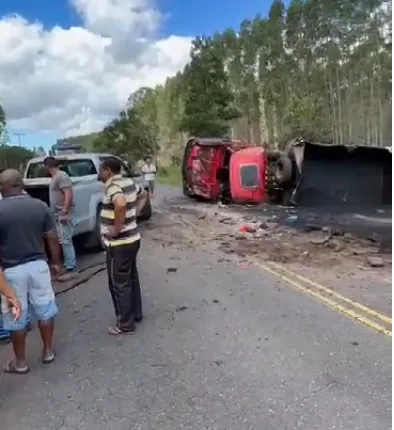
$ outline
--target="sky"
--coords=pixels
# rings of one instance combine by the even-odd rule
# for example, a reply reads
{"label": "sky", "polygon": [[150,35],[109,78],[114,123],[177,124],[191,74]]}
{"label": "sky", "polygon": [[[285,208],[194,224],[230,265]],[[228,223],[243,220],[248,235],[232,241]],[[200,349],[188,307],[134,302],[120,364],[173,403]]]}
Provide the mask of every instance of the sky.
{"label": "sky", "polygon": [[0,103],[6,111],[11,142],[29,147],[38,146],[50,147],[59,138],[100,130],[124,105],[130,93],[142,86],[152,86],[163,83],[167,77],[175,75],[188,62],[190,43],[194,36],[222,31],[228,27],[237,28],[244,18],[252,18],[257,14],[267,15],[271,0],[202,0],[196,1],[176,0],[57,0],[52,2],[41,0],[0,0]]}

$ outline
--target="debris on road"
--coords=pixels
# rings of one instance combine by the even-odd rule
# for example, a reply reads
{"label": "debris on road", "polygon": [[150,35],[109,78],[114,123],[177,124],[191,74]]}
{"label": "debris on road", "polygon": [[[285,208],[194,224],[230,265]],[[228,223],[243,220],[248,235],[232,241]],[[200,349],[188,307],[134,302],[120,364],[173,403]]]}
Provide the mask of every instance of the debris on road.
{"label": "debris on road", "polygon": [[178,269],[174,267],[171,267],[167,268],[167,273],[176,273]]}
{"label": "debris on road", "polygon": [[367,258],[367,262],[369,265],[370,266],[375,268],[384,267],[384,261],[382,257],[376,256],[368,256]]}

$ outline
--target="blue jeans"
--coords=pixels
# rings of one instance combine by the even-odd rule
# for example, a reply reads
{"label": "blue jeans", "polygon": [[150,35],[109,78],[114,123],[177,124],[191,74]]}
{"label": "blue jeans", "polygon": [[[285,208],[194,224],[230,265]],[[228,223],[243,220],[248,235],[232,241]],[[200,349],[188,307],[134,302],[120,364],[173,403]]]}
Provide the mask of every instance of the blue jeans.
{"label": "blue jeans", "polygon": [[15,320],[12,313],[4,301],[1,306],[2,316],[2,325],[4,330],[15,331],[21,330],[27,327],[30,319],[31,321],[31,312],[40,321],[46,321],[54,317],[58,311],[55,301],[55,295],[52,287],[51,278],[49,267],[45,260],[33,261],[10,268],[4,270],[4,274],[8,282],[14,289],[21,304],[22,312],[20,319]]}
{"label": "blue jeans", "polygon": [[73,238],[74,226],[72,221],[69,222],[63,223],[57,222],[57,227],[59,238],[60,238],[63,252],[64,262],[64,266],[67,271],[76,271],[76,256],[72,238]]}

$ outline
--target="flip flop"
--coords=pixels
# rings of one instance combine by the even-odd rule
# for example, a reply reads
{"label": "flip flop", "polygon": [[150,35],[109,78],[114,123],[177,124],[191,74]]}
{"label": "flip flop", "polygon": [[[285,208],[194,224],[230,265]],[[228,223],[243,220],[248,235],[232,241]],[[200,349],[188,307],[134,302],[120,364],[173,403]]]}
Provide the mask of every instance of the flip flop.
{"label": "flip flop", "polygon": [[51,353],[51,354],[45,357],[43,356],[41,361],[42,361],[43,364],[50,364],[54,362],[56,357],[54,352]]}
{"label": "flip flop", "polygon": [[16,374],[23,375],[27,374],[30,370],[28,366],[21,368],[16,367],[16,364],[14,360],[9,360],[6,364],[3,369],[4,373],[11,374]]}
{"label": "flip flop", "polygon": [[108,328],[108,333],[111,335],[133,335],[135,332],[135,330],[124,331],[115,326],[112,326]]}

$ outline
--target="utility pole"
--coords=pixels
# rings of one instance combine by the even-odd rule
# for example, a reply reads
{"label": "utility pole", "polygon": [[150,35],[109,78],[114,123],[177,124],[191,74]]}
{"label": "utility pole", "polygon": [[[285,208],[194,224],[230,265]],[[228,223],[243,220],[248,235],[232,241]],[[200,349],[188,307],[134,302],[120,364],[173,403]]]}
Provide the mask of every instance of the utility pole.
{"label": "utility pole", "polygon": [[21,137],[24,136],[25,133],[17,132],[12,133],[16,136],[17,136],[18,140],[18,146],[21,147]]}

